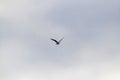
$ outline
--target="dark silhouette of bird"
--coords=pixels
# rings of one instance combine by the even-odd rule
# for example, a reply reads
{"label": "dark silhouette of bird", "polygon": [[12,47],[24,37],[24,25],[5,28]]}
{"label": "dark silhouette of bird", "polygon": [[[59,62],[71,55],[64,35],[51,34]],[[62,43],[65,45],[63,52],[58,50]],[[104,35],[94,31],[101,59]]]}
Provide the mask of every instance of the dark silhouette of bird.
{"label": "dark silhouette of bird", "polygon": [[55,42],[57,46],[58,44],[59,46],[60,42],[65,38],[63,38],[58,41],[54,39],[51,38],[51,40]]}

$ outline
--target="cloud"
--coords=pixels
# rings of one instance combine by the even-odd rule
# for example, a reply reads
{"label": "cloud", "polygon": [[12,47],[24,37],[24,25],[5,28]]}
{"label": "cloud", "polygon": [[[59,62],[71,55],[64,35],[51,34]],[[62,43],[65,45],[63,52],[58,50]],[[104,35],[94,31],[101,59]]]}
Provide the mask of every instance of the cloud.
{"label": "cloud", "polygon": [[[1,39],[0,54],[2,58],[0,60],[0,73],[3,76],[0,79],[5,80],[62,80],[114,80],[118,80],[120,79],[119,75],[120,73],[119,66],[120,68],[119,60],[120,62],[119,38],[120,40],[119,33],[119,0],[102,0],[96,1],[92,0],[88,1],[88,0],[81,1],[75,0],[76,1],[70,0],[71,1],[65,0],[58,0],[60,1],[52,0],[41,1],[35,0],[10,0],[12,1],[4,0],[6,1],[1,1],[0,6],[0,21],[1,31],[0,29],[1,36],[0,34]],[[48,38],[54,38],[58,39],[62,37],[65,37],[59,46],[54,45]]]}

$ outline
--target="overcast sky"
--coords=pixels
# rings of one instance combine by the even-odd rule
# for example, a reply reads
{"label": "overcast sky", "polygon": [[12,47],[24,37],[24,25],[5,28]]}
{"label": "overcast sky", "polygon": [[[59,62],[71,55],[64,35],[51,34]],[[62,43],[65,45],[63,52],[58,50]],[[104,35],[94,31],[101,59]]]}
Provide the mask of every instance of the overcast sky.
{"label": "overcast sky", "polygon": [[[0,0],[0,80],[120,80],[120,0]],[[54,38],[58,40],[62,38],[63,36],[64,38],[60,45],[56,45],[50,38]]]}

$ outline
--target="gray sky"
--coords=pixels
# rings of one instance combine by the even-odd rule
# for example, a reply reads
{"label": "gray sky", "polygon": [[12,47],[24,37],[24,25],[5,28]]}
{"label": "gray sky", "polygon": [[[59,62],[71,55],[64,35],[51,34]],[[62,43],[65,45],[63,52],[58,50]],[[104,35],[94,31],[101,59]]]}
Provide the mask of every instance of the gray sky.
{"label": "gray sky", "polygon": [[[0,0],[0,80],[120,80],[120,0]],[[60,45],[55,45],[49,38],[54,38],[58,40],[62,38],[63,36],[64,38]]]}

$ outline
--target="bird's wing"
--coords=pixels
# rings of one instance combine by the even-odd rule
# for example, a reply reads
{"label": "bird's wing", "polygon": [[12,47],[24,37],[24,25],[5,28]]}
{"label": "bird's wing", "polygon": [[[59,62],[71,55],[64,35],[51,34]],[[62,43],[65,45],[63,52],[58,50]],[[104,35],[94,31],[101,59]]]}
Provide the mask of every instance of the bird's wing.
{"label": "bird's wing", "polygon": [[59,43],[65,38],[63,37],[60,41],[59,39]]}
{"label": "bird's wing", "polygon": [[58,41],[54,39],[51,38],[51,40],[57,43],[58,43]]}

